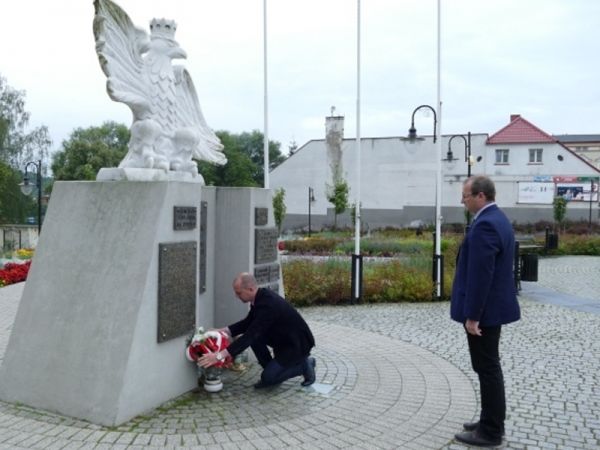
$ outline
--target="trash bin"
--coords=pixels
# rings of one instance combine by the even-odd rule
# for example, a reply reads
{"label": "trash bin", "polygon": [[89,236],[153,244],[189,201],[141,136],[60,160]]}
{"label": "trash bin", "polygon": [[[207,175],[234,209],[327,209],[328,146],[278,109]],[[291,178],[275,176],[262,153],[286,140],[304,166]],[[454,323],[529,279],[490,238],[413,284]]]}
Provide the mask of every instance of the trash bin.
{"label": "trash bin", "polygon": [[521,255],[521,268],[520,275],[522,281],[538,281],[538,255],[533,253]]}
{"label": "trash bin", "polygon": [[547,236],[546,245],[546,249],[549,250],[554,250],[558,248],[558,234],[553,233],[549,233]]}

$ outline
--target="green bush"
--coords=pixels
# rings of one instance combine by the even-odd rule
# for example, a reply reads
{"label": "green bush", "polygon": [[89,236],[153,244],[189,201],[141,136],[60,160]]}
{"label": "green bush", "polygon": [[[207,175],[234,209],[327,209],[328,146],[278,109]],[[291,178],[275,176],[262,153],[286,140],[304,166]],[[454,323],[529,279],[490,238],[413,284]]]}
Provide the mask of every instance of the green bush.
{"label": "green bush", "polygon": [[333,252],[337,244],[343,240],[339,238],[313,237],[311,238],[290,240],[286,240],[284,244],[285,250],[290,253],[309,254],[316,254],[329,253]]}
{"label": "green bush", "polygon": [[286,297],[289,301],[298,306],[307,306],[317,304],[335,304],[349,300],[350,295],[350,263],[343,261],[331,259],[325,261],[317,262],[309,260],[296,260],[282,264],[282,268]]}
{"label": "green bush", "polygon": [[[416,254],[425,251],[432,251],[433,243],[422,239],[406,239],[402,240],[398,239],[365,238],[360,241],[361,250],[361,254],[371,256],[390,256],[400,254]],[[337,244],[335,248],[336,253],[348,255],[354,252],[354,241],[345,241]]]}
{"label": "green bush", "polygon": [[553,254],[566,255],[583,255],[600,256],[600,236],[595,236],[577,235],[573,236],[569,235],[561,235],[559,238],[559,247],[557,251],[552,252]]}
{"label": "green bush", "polygon": [[[423,302],[432,300],[433,285],[432,278],[432,258],[423,256],[415,256],[382,262],[365,262],[363,266],[363,293],[362,302],[367,303],[392,302]],[[289,301],[298,306],[348,303],[351,296],[351,261],[332,258],[326,261],[296,260],[284,263],[282,266],[286,297]],[[454,268],[445,264],[444,287],[444,298],[449,298]]]}

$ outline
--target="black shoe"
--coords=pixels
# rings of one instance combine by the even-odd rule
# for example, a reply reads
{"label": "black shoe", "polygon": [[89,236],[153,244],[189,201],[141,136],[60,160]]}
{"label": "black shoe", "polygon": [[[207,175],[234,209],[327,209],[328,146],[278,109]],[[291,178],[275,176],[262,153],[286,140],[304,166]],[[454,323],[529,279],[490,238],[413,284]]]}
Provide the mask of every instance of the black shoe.
{"label": "black shoe", "polygon": [[310,386],[311,385],[315,382],[316,378],[315,369],[316,365],[316,361],[314,357],[310,357],[308,358],[307,359],[306,371],[304,374],[304,381],[300,384],[304,387]]}
{"label": "black shoe", "polygon": [[[463,429],[466,431],[475,431],[479,426],[479,421],[476,422],[466,423],[463,424]],[[504,429],[502,432],[502,436],[504,436]]]}
{"label": "black shoe", "polygon": [[473,431],[468,431],[456,434],[455,439],[460,442],[470,445],[484,447],[493,447],[498,446],[502,444],[502,438],[494,439],[482,436],[477,430]]}
{"label": "black shoe", "polygon": [[463,429],[466,431],[472,431],[476,430],[479,425],[479,421],[476,422],[466,423],[463,424]]}
{"label": "black shoe", "polygon": [[254,384],[254,388],[257,389],[267,388],[267,387],[271,386],[271,385],[264,383],[262,380]]}

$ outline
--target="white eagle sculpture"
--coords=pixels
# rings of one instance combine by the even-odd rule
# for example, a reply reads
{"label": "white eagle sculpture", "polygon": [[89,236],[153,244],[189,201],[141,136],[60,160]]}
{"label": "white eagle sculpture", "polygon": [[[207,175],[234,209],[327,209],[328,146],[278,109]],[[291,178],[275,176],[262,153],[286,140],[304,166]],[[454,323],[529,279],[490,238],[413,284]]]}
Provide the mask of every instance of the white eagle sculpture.
{"label": "white eagle sculpture", "polygon": [[150,24],[150,34],[134,25],[124,10],[110,0],[94,0],[95,14],[93,25],[97,54],[103,71],[107,77],[107,90],[111,99],[128,105],[133,115],[133,120],[127,154],[118,168],[161,169],[165,171],[188,172],[195,178],[199,175],[196,163],[192,158],[222,165],[227,162],[219,139],[207,124],[202,113],[191,77],[184,67],[171,64],[174,58],[186,58],[186,53],[174,39],[177,23],[163,19],[153,19]]}

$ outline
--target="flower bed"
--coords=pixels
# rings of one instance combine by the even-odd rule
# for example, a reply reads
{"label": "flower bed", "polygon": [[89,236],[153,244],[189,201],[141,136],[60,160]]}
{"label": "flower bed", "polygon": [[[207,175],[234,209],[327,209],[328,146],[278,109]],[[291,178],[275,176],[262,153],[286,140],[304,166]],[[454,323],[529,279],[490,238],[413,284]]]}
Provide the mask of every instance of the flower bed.
{"label": "flower bed", "polygon": [[31,264],[31,260],[21,264],[13,263],[8,263],[4,265],[2,269],[0,269],[0,286],[4,286],[24,281],[26,280]]}

